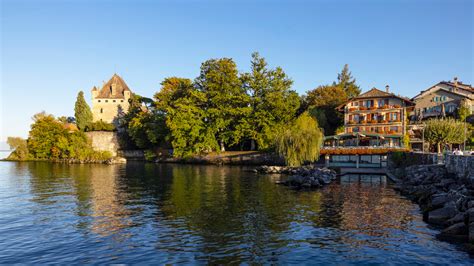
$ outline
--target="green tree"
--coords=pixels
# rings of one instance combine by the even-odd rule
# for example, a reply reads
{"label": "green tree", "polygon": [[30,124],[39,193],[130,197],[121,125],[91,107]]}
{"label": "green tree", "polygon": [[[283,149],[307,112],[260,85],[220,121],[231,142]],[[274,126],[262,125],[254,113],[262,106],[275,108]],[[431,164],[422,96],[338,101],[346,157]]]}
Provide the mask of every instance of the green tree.
{"label": "green tree", "polygon": [[81,130],[85,130],[86,126],[92,122],[93,118],[93,116],[89,106],[85,100],[84,98],[84,94],[81,90],[78,94],[75,105],[75,116],[77,127]]}
{"label": "green tree", "polygon": [[437,119],[429,119],[425,124],[424,135],[425,140],[437,146],[437,152],[441,154],[441,145],[450,144],[461,144],[464,140],[464,133],[465,125],[464,123],[450,118],[446,119]]}
{"label": "green tree", "polygon": [[28,146],[28,149],[34,158],[42,159],[59,158],[60,156],[60,151],[58,145],[60,143],[60,139],[67,134],[67,130],[63,126],[63,124],[55,119],[54,116],[41,112],[42,113],[35,114],[33,118],[34,122],[31,126],[31,128],[27,142]]}
{"label": "green tree", "polygon": [[319,157],[319,152],[324,136],[318,126],[318,122],[306,112],[305,112],[292,123],[281,131],[276,138],[276,148],[278,153],[284,158],[287,165],[292,166],[299,166],[306,162],[311,162],[317,160]]}
{"label": "green tree", "polygon": [[[316,115],[315,117],[323,122],[321,126],[323,128],[326,135],[330,135],[334,134],[335,130],[343,124],[343,114],[336,109],[336,107],[344,103],[348,100],[347,94],[345,92],[341,87],[333,85],[324,85],[316,88],[316,89],[308,91],[305,100],[309,110],[311,114]],[[310,111],[313,109],[317,109],[317,111]]]}
{"label": "green tree", "polygon": [[9,156],[8,159],[11,160],[25,160],[29,159],[29,153],[26,140],[22,138],[18,137],[8,137],[7,142],[10,147],[13,151]]}
{"label": "green tree", "polygon": [[250,100],[241,83],[238,73],[236,65],[232,59],[228,58],[222,58],[220,59],[211,59],[204,62],[201,66],[200,74],[195,80],[195,85],[199,91],[203,93],[206,101],[205,106],[205,120],[210,130],[214,135],[220,146],[220,151],[225,151],[225,145],[233,145],[237,143],[241,134],[236,134],[236,129],[241,120],[247,116],[250,111],[249,104]]}
{"label": "green tree", "polygon": [[209,152],[218,149],[218,145],[214,134],[213,127],[208,124],[206,111],[207,101],[206,94],[200,91],[192,84],[191,80],[183,78],[172,77],[164,80],[161,84],[162,86],[160,90],[155,96],[156,108],[165,115],[166,125],[169,131],[174,156],[179,158],[188,157],[205,152]]}
{"label": "green tree", "polygon": [[460,104],[457,110],[457,116],[459,120],[465,122],[467,117],[471,114],[470,109],[469,102],[468,104],[467,100],[463,99],[464,100],[461,100]]}
{"label": "green tree", "polygon": [[105,160],[110,158],[111,154],[107,152],[94,151],[90,141],[87,137],[84,132],[80,131],[69,132],[69,131],[64,123],[54,118],[54,116],[42,112],[37,114],[33,118],[34,122],[31,126],[27,143],[28,150],[32,158],[37,159],[45,159],[54,160],[61,159],[90,160]]}
{"label": "green tree", "polygon": [[342,70],[338,75],[337,79],[337,83],[335,82],[332,84],[339,87],[343,89],[349,99],[357,96],[361,93],[360,87],[356,84],[356,80],[352,76],[351,71],[350,73],[348,64],[345,64]]}
{"label": "green tree", "polygon": [[254,142],[256,142],[259,149],[267,149],[274,143],[275,133],[276,129],[294,118],[300,105],[300,100],[296,92],[290,90],[291,86],[293,82],[287,76],[281,68],[271,69],[267,69],[267,61],[257,53],[253,53],[251,63],[251,72],[242,74],[241,78],[245,89],[250,97],[250,102],[251,110],[248,116],[243,119],[242,123],[239,122],[238,133],[249,138],[252,142],[251,149],[254,150],[255,146]]}

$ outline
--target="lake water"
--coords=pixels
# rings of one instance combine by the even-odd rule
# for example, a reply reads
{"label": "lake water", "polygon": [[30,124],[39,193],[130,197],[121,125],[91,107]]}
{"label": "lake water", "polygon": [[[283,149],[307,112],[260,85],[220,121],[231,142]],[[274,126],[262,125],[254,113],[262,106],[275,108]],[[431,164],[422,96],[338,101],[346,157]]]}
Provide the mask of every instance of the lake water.
{"label": "lake water", "polygon": [[273,183],[280,177],[253,174],[238,167],[163,165],[132,163],[125,165],[70,165],[39,162],[20,163],[0,162],[0,263],[57,263],[61,264],[80,263],[161,263],[214,264],[232,263],[301,264],[329,263],[424,264],[473,264],[474,260],[456,245],[436,240],[436,231],[423,222],[418,207],[392,190],[383,176],[347,176],[325,188],[314,191],[296,191]]}

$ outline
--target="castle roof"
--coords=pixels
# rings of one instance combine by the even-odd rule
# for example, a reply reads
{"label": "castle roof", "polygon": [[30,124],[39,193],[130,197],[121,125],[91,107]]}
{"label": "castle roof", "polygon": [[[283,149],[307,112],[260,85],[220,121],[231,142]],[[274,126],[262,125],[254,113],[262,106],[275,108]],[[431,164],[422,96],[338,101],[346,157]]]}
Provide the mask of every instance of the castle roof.
{"label": "castle roof", "polygon": [[[99,92],[96,98],[124,98],[124,92],[126,91],[130,91],[129,87],[127,85],[121,77],[116,74],[114,74],[110,80],[104,84],[102,88]],[[113,94],[112,88],[115,87],[115,94]]]}

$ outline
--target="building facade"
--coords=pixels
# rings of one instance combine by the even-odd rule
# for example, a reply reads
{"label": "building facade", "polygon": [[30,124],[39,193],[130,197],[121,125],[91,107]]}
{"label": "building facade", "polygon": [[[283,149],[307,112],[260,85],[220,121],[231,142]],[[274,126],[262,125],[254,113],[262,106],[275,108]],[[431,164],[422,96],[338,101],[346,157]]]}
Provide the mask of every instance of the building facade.
{"label": "building facade", "polygon": [[123,113],[127,113],[129,108],[129,100],[131,96],[132,92],[122,78],[115,73],[110,80],[104,84],[100,90],[99,90],[94,86],[92,90],[92,104],[93,122],[102,121],[108,123],[115,123],[118,116]]}
{"label": "building facade", "polygon": [[338,110],[344,113],[344,132],[340,134],[325,137],[324,144],[321,152],[325,157],[326,166],[338,167],[371,168],[382,168],[386,166],[387,153],[391,151],[401,150],[405,150],[404,140],[407,129],[407,114],[412,110],[414,103],[407,98],[399,96],[389,92],[389,87],[387,86],[385,91],[374,88],[356,97],[337,107]]}
{"label": "building facade", "polygon": [[474,112],[474,87],[463,83],[454,78],[452,82],[442,81],[421,92],[412,99],[415,104],[415,108],[411,116],[412,121],[427,119],[435,117],[454,116],[463,101],[470,108],[471,114]]}
{"label": "building facade", "polygon": [[371,138],[367,144],[359,138],[359,144],[366,144],[370,146],[378,146],[382,145],[395,146],[402,146],[402,141],[403,137],[406,133],[407,127],[407,115],[413,107],[413,102],[408,99],[389,92],[389,87],[387,86],[385,91],[374,88],[358,96],[351,99],[346,103],[338,107],[339,110],[344,112],[344,126],[346,135],[356,134],[370,136],[370,134],[379,138]]}

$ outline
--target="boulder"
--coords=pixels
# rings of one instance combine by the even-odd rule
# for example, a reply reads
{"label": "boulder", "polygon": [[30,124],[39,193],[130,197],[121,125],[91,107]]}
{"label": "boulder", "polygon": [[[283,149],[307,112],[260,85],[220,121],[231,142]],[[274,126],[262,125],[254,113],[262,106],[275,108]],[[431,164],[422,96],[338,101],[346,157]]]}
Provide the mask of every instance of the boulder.
{"label": "boulder", "polygon": [[468,231],[469,231],[468,235],[469,241],[470,243],[474,244],[474,223],[470,223],[468,227]]}
{"label": "boulder", "polygon": [[460,223],[456,223],[444,229],[443,229],[441,233],[447,235],[467,235],[468,231],[468,229],[465,223],[463,222],[458,222]]}
{"label": "boulder", "polygon": [[474,208],[471,208],[466,211],[466,215],[467,223],[473,223],[474,221]]}
{"label": "boulder", "polygon": [[451,202],[446,203],[443,207],[429,212],[428,215],[428,222],[434,224],[442,225],[443,224],[449,219],[457,215],[458,211],[457,211],[455,202],[453,201],[449,201]]}
{"label": "boulder", "polygon": [[466,217],[466,214],[462,212],[459,213],[445,222],[444,225],[446,226],[450,226],[457,223],[464,222]]}
{"label": "boulder", "polygon": [[449,197],[448,197],[447,193],[437,193],[439,194],[435,194],[432,196],[431,205],[434,209],[444,206],[445,203],[449,201]]}
{"label": "boulder", "polygon": [[438,237],[439,238],[443,240],[456,241],[466,241],[468,238],[468,228],[463,221],[452,225],[442,230]]}

